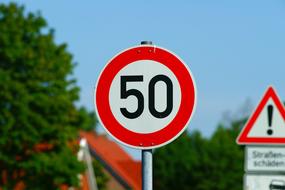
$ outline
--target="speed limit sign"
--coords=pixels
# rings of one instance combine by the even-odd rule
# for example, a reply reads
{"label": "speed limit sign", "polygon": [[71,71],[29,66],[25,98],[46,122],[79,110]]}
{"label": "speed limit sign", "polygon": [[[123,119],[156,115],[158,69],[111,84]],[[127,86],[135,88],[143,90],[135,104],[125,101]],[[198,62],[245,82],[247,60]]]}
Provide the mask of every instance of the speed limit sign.
{"label": "speed limit sign", "polygon": [[194,79],[189,69],[180,58],[171,52],[163,48],[151,45],[142,45],[125,50],[110,60],[101,73],[97,82],[95,93],[95,109],[98,117],[102,125],[111,136],[121,143],[133,148],[144,149],[150,149],[162,146],[172,141],[180,135],[186,128],[195,107],[196,97],[196,91]]}

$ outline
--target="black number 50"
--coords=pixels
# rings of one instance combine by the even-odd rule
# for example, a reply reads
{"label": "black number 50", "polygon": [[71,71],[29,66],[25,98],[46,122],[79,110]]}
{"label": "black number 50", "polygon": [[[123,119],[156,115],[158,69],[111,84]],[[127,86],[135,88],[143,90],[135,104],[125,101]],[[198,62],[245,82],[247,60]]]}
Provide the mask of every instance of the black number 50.
{"label": "black number 50", "polygon": [[[164,75],[155,75],[150,81],[148,86],[149,104],[148,103],[149,110],[152,115],[157,118],[164,118],[168,116],[172,111],[173,107],[173,86],[172,82],[169,77],[168,77]],[[127,118],[132,119],[134,119],[138,117],[143,113],[144,107],[144,97],[142,93],[138,90],[136,89],[131,89],[127,90],[127,82],[143,82],[143,76],[141,75],[130,75],[128,76],[121,76],[121,99],[126,99],[130,96],[134,96],[136,97],[138,101],[138,105],[136,111],[132,112],[130,112],[125,108],[120,108],[121,113]],[[160,112],[156,110],[155,105],[155,84],[160,81],[161,81],[165,83],[167,88],[166,92],[167,98],[167,102],[166,108],[164,111]]]}

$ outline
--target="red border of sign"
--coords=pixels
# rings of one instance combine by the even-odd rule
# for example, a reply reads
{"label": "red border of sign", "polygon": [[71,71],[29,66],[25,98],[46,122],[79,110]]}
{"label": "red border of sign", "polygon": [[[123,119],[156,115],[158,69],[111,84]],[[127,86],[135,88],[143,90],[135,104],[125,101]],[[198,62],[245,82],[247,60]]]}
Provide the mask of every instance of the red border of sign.
{"label": "red border of sign", "polygon": [[271,97],[273,101],[276,105],[284,120],[285,122],[285,110],[283,105],[273,87],[270,86],[267,90],[261,101],[257,107],[253,114],[248,121],[237,139],[237,143],[240,144],[285,144],[285,136],[284,138],[276,137],[248,137],[248,135],[257,119],[260,114],[266,105],[266,104]]}
{"label": "red border of sign", "polygon": [[[117,55],[106,65],[98,79],[95,91],[95,106],[97,114],[101,123],[108,133],[121,143],[133,148],[146,149],[156,148],[164,145],[172,141],[180,135],[186,128],[195,107],[196,97],[196,91],[195,84],[191,72],[183,62],[182,60],[172,53],[162,48],[155,46],[138,46],[126,50]],[[164,128],[156,132],[144,134],[133,132],[125,128],[117,121],[112,113],[109,102],[109,92],[112,81],[118,72],[127,65],[140,60],[152,60],[163,64],[169,68],[175,75],[180,85],[181,91],[181,103],[177,114],[171,122]]]}

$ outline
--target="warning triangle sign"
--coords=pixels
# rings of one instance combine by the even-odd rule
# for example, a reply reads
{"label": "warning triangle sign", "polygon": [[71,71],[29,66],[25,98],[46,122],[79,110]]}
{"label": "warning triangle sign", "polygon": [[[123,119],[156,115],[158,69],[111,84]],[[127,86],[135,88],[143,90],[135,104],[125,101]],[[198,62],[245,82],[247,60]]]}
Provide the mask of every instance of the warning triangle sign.
{"label": "warning triangle sign", "polygon": [[237,139],[237,144],[285,144],[285,109],[281,101],[278,97],[273,87],[269,87],[261,101],[254,112],[251,116],[242,130],[240,134]]}

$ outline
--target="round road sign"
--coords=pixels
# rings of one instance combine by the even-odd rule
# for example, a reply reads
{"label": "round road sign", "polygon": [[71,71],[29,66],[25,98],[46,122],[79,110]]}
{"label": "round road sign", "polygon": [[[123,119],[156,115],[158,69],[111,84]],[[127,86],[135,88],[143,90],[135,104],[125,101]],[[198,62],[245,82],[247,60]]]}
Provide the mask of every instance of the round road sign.
{"label": "round road sign", "polygon": [[194,80],[190,71],[180,58],[167,50],[153,45],[141,45],[123,51],[110,60],[101,73],[97,82],[95,93],[95,107],[97,115],[102,125],[111,136],[121,143],[133,148],[144,149],[150,149],[159,147],[169,143],[179,136],[186,128],[195,107],[196,97],[196,90]]}

